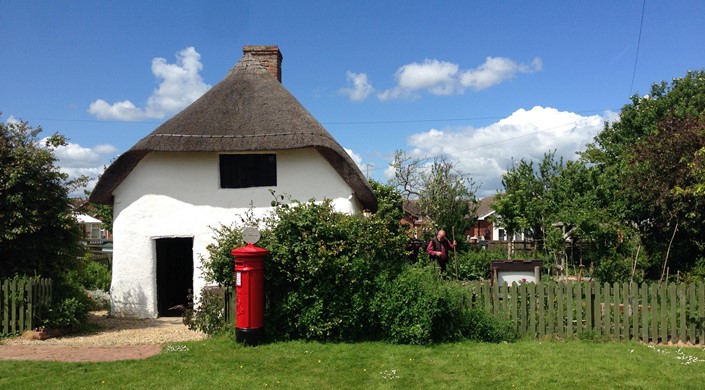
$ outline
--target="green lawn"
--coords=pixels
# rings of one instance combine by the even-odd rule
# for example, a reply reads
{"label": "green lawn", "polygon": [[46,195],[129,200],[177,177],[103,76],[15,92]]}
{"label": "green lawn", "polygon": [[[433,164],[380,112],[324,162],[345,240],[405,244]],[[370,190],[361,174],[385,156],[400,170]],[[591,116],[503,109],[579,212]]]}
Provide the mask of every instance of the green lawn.
{"label": "green lawn", "polygon": [[481,344],[468,342],[427,347],[383,344],[385,343],[331,344],[296,342],[278,343],[251,348],[235,345],[228,338],[218,337],[199,342],[172,344],[159,355],[145,360],[103,363],[68,363],[0,361],[0,388],[203,388],[214,385],[227,388],[333,388],[337,389],[360,388],[551,388],[561,389],[606,388],[703,388],[705,381],[705,350],[701,348],[650,347],[632,343],[544,342],[526,341],[510,344]]}

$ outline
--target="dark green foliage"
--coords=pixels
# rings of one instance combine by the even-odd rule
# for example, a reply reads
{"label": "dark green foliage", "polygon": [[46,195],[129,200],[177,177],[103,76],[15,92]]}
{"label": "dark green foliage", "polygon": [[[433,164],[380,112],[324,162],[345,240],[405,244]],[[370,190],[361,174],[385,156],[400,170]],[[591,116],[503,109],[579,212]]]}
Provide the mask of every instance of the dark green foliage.
{"label": "dark green foliage", "polygon": [[395,189],[392,185],[384,185],[374,180],[370,180],[370,184],[377,199],[378,203],[378,209],[375,214],[376,217],[386,222],[389,229],[397,233],[402,227],[400,222],[403,216],[403,201],[401,193]]}
{"label": "dark green foliage", "polygon": [[[490,261],[506,257],[506,251],[476,250],[469,250],[467,251],[460,251],[457,253],[458,269],[458,279],[463,280],[472,280],[489,279],[490,275]],[[454,256],[449,265],[453,277],[455,277],[455,264],[451,263],[456,260]]]}
{"label": "dark green foliage", "polygon": [[67,274],[69,279],[78,284],[87,290],[98,290],[107,291],[110,289],[111,277],[111,270],[105,265],[95,260],[93,255],[91,253],[87,253],[80,260],[77,268],[68,272]]}
{"label": "dark green foliage", "polygon": [[[600,174],[599,186],[611,197],[611,213],[629,228],[636,227],[642,239],[642,244],[650,257],[644,259],[647,279],[658,279],[662,277],[664,259],[669,252],[668,266],[672,275],[679,271],[688,273],[705,251],[705,230],[702,223],[705,200],[705,176],[702,169],[705,146],[704,132],[705,98],[705,71],[689,71],[683,78],[674,78],[670,84],[663,82],[653,84],[649,96],[633,96],[630,103],[623,107],[618,121],[608,124],[583,154],[583,158]],[[676,230],[672,246],[670,239]]]}
{"label": "dark green foliage", "polygon": [[442,280],[437,274],[434,268],[426,265],[407,266],[402,273],[397,277],[384,283],[382,290],[374,301],[374,307],[384,338],[396,343],[417,344],[429,344],[434,342],[453,341],[460,340],[468,327],[467,304],[466,300],[470,298],[459,289],[454,289],[451,284]]}
{"label": "dark green foliage", "polygon": [[[705,115],[701,118],[679,118],[667,116],[658,124],[657,133],[648,137],[631,148],[632,153],[628,161],[629,174],[623,184],[625,195],[632,206],[629,215],[638,224],[646,245],[652,252],[662,254],[659,258],[664,258],[675,228],[676,232],[670,252],[671,259],[668,265],[674,270],[688,271],[694,264],[697,257],[705,254],[705,230],[702,225],[705,218],[705,192],[687,191],[705,182],[694,168],[698,163],[698,151],[705,151]],[[662,269],[659,260],[651,273],[654,278],[658,278]]]}
{"label": "dark green foliage", "polygon": [[202,290],[200,302],[195,308],[192,301],[193,297],[189,297],[191,302],[188,308],[184,311],[183,322],[190,330],[197,330],[207,334],[214,334],[225,330],[227,326],[225,319],[224,296],[222,290],[216,290],[205,288]]}
{"label": "dark green foliage", "polygon": [[234,280],[234,260],[231,251],[243,245],[242,233],[236,225],[226,226],[222,225],[216,228],[211,228],[214,234],[215,242],[208,245],[206,248],[209,254],[208,258],[203,260],[204,265],[202,269],[205,279],[210,282],[214,282],[220,285],[224,285],[230,283]]}
{"label": "dark green foliage", "polygon": [[614,256],[616,257],[606,257],[601,260],[594,269],[594,273],[592,276],[600,282],[615,283],[629,281],[631,274],[631,264],[630,259]]}
{"label": "dark green foliage", "polygon": [[517,340],[517,335],[511,322],[501,320],[495,317],[483,310],[478,308],[469,309],[468,316],[468,327],[465,336],[468,339],[476,341],[496,343],[503,342],[512,342]]}
{"label": "dark green foliage", "polygon": [[7,124],[0,122],[0,277],[8,277],[16,274],[25,275],[40,275],[52,278],[76,266],[75,259],[80,253],[78,224],[73,215],[68,195],[76,183],[69,181],[67,175],[61,172],[54,164],[56,160],[52,148],[67,144],[66,140],[58,134],[51,135],[42,143],[39,138],[42,128],[32,128],[25,122]]}
{"label": "dark green foliage", "polygon": [[[326,341],[349,341],[385,339],[396,342],[426,344],[439,341],[458,340],[466,337],[494,341],[501,333],[491,320],[469,310],[469,295],[458,286],[443,280],[430,268],[408,266],[404,248],[408,239],[399,227],[398,215],[391,205],[395,204],[394,191],[389,191],[380,203],[380,212],[370,216],[342,214],[334,211],[330,201],[286,204],[275,201],[273,215],[267,219],[258,245],[271,251],[265,260],[266,334],[271,340],[300,339]],[[239,232],[234,226],[215,229],[216,243],[208,248],[212,258],[206,262],[206,275],[218,275],[209,279],[222,283],[232,280],[233,259],[229,251],[242,244]],[[186,315],[190,324],[205,329],[220,329],[223,307],[209,304],[211,296],[202,301],[203,307]],[[376,191],[385,189],[374,185]]]}
{"label": "dark green foliage", "polygon": [[[603,184],[604,177],[598,168],[589,166],[582,162],[556,160],[554,153],[546,153],[541,163],[536,166],[531,162],[521,161],[503,176],[504,193],[498,194],[493,204],[499,223],[510,230],[526,232],[536,240],[537,252],[535,256],[542,258],[547,266],[555,266],[554,270],[564,274],[581,263],[596,268],[595,275],[603,282],[612,282],[624,280],[622,261],[626,264],[628,278],[631,272],[630,260],[639,244],[634,228],[620,219],[619,204],[615,202],[613,191]],[[568,253],[575,254],[570,244],[578,244],[581,249],[575,257]],[[638,267],[640,271],[647,258],[643,251]]]}
{"label": "dark green foliage", "polygon": [[15,275],[40,275],[54,279],[53,302],[44,312],[43,327],[64,327],[75,326],[84,320],[90,303],[81,286],[69,277],[70,272],[79,268],[77,257],[81,254],[80,233],[68,196],[71,191],[80,187],[85,178],[72,181],[55,166],[56,159],[52,149],[66,144],[66,139],[57,133],[42,140],[38,139],[42,128],[32,128],[27,122],[5,123],[0,122],[0,278]]}
{"label": "dark green foliage", "polygon": [[267,312],[267,334],[277,339],[348,340],[369,339],[376,328],[370,310],[370,304],[378,290],[377,279],[384,279],[399,272],[405,260],[404,248],[406,237],[387,228],[389,222],[376,216],[347,215],[333,211],[330,200],[319,203],[297,203],[277,206],[274,219],[276,223],[269,234],[263,236],[263,246],[271,251],[265,263],[266,270]]}
{"label": "dark green foliage", "polygon": [[436,270],[431,266],[421,264],[405,267],[404,271],[396,278],[384,282],[382,289],[374,301],[375,314],[378,318],[383,338],[396,343],[419,344],[426,344],[467,339],[490,342],[511,341],[516,338],[509,325],[501,322],[480,309],[470,309],[469,294],[458,284],[446,281],[439,277]]}
{"label": "dark green foliage", "polygon": [[92,304],[82,287],[74,282],[60,279],[55,279],[52,302],[42,315],[42,326],[46,328],[65,328],[74,327],[84,323],[90,308]]}

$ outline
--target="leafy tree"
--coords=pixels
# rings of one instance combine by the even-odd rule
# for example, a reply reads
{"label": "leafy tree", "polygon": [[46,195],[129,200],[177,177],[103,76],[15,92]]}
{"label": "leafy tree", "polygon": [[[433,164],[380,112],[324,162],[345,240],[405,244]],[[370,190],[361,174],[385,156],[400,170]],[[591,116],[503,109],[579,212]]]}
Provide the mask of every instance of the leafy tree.
{"label": "leafy tree", "polygon": [[476,202],[473,180],[457,169],[455,165],[444,157],[438,157],[430,161],[425,159],[411,158],[402,151],[397,151],[393,165],[395,172],[395,177],[391,182],[401,193],[404,198],[418,200],[421,213],[428,218],[436,229],[444,229],[449,230],[454,227],[461,232],[472,226],[475,220]]}
{"label": "leafy tree", "polygon": [[[575,254],[575,244],[579,244],[578,248],[578,259],[581,264],[595,266],[595,273],[600,280],[610,282],[623,281],[630,277],[634,244],[638,244],[634,230],[617,218],[611,209],[612,198],[609,193],[605,193],[600,183],[601,177],[598,170],[593,167],[588,167],[583,161],[568,161],[565,165],[561,166],[558,173],[551,182],[549,194],[550,204],[548,210],[549,220],[561,224],[565,230],[559,234],[557,229],[548,229],[547,246],[557,258],[568,259],[565,240],[569,239],[572,246],[571,255]],[[576,259],[571,257],[571,262],[575,264]]]}
{"label": "leafy tree", "polygon": [[26,122],[14,123],[0,123],[0,278],[21,274],[49,277],[54,280],[53,298],[50,306],[44,309],[42,326],[53,327],[75,326],[85,319],[89,306],[89,302],[81,287],[71,277],[72,271],[79,268],[78,256],[82,251],[79,241],[80,233],[68,195],[85,183],[85,178],[72,181],[55,166],[56,159],[52,149],[66,144],[65,138],[57,133],[42,140],[38,138],[42,128],[33,128]]}
{"label": "leafy tree", "polygon": [[267,318],[267,334],[275,338],[325,340],[358,340],[378,337],[379,328],[376,324],[370,305],[380,286],[378,279],[385,280],[398,274],[406,262],[405,234],[387,229],[388,221],[374,215],[367,217],[334,212],[330,199],[319,203],[308,203],[278,204],[269,223],[269,229],[262,234],[262,246],[270,250],[270,255],[265,263],[266,270]]}
{"label": "leafy tree", "polygon": [[375,215],[382,220],[387,221],[388,229],[394,232],[398,232],[401,228],[400,222],[403,216],[403,202],[401,193],[391,185],[386,185],[370,179],[370,184],[378,202],[378,209]]}
{"label": "leafy tree", "polygon": [[[551,255],[561,272],[566,274],[569,263],[575,264],[575,258],[570,258],[566,250],[567,243],[582,243],[577,260],[583,264],[593,263],[597,268],[606,267],[609,271],[599,273],[604,281],[622,280],[629,277],[630,267],[629,255],[631,247],[627,243],[631,231],[615,218],[610,209],[611,196],[603,191],[600,181],[601,177],[598,170],[587,166],[583,161],[569,161],[565,164],[552,153],[547,153],[539,165],[522,160],[503,176],[504,192],[497,195],[493,204],[501,224],[511,232],[521,231],[535,238],[537,247]],[[570,251],[572,257],[576,251]]]}
{"label": "leafy tree", "polygon": [[50,277],[55,277],[76,266],[76,257],[80,250],[79,242],[80,234],[77,222],[74,217],[68,195],[77,183],[71,180],[55,166],[56,159],[52,148],[67,144],[65,138],[57,133],[42,140],[38,138],[42,128],[33,128],[26,122],[0,123],[0,278],[16,274],[39,275]]}
{"label": "leafy tree", "polygon": [[612,200],[610,208],[614,216],[623,220],[625,226],[637,226],[648,252],[652,256],[649,277],[658,279],[662,271],[661,262],[671,254],[673,268],[685,271],[704,257],[703,229],[694,221],[701,217],[702,199],[698,197],[698,189],[702,190],[702,127],[705,110],[705,71],[690,71],[685,77],[673,79],[670,85],[665,82],[654,83],[648,96],[633,96],[630,103],[623,107],[618,121],[606,124],[604,129],[587,148],[583,155],[584,160],[600,172],[600,186],[611,195]]}
{"label": "leafy tree", "polygon": [[[669,117],[660,121],[656,133],[633,145],[628,161],[628,175],[624,183],[625,193],[631,203],[635,205],[631,211],[633,220],[639,223],[639,227],[651,249],[659,253],[669,253],[672,257],[671,264],[675,269],[687,271],[697,258],[705,256],[705,229],[702,224],[705,219],[705,195],[701,190],[703,185],[702,174],[702,158],[705,147],[705,116],[701,117]],[[662,271],[662,267],[656,266],[652,274]]]}
{"label": "leafy tree", "polygon": [[631,103],[624,106],[620,113],[619,120],[613,123],[607,123],[603,131],[596,136],[594,143],[588,145],[583,155],[589,162],[606,166],[623,163],[623,156],[629,153],[629,148],[636,143],[658,132],[658,124],[669,116],[678,118],[691,117],[697,118],[705,112],[705,71],[689,71],[684,78],[674,78],[669,86],[665,81],[653,84],[649,95],[643,96],[635,95],[631,97]]}
{"label": "leafy tree", "polygon": [[[553,222],[547,219],[550,204],[548,194],[552,180],[557,174],[562,166],[562,160],[556,161],[554,152],[544,154],[544,160],[536,167],[533,161],[520,160],[518,164],[510,169],[503,175],[502,182],[504,189],[502,193],[497,194],[492,206],[499,217],[501,225],[507,229],[511,240],[515,232],[522,232],[537,240],[538,245],[542,245],[547,224]],[[511,247],[507,252],[511,259]]]}

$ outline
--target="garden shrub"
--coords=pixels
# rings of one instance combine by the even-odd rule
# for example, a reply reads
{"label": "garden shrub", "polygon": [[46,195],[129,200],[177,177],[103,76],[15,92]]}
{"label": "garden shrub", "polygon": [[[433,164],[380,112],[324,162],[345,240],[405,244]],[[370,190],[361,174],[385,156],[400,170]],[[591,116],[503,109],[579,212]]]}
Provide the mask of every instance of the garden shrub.
{"label": "garden shrub", "polygon": [[[349,341],[383,339],[393,342],[423,344],[468,338],[487,341],[512,340],[511,329],[489,315],[469,309],[469,295],[460,285],[444,281],[426,261],[410,267],[405,249],[408,239],[403,229],[398,229],[386,214],[368,216],[337,213],[329,200],[318,202],[283,204],[275,200],[273,213],[263,221],[255,221],[261,228],[261,238],[257,245],[270,251],[265,262],[265,334],[272,340],[302,339],[324,341]],[[226,284],[234,279],[232,249],[243,245],[239,228],[234,226],[214,228],[215,242],[208,247],[210,258],[204,260],[204,272],[208,281]],[[200,307],[185,314],[185,324],[208,333],[221,328],[223,298],[207,296],[205,291]]]}
{"label": "garden shrub", "polygon": [[[461,280],[472,280],[489,279],[490,275],[490,262],[493,260],[500,259],[503,254],[506,258],[506,252],[502,254],[501,251],[493,250],[471,250],[462,252],[458,252],[457,256],[458,264],[458,278]],[[455,265],[452,264],[453,258],[449,264],[449,272],[455,277]]]}
{"label": "garden shrub", "polygon": [[204,277],[207,281],[223,285],[230,283],[234,280],[234,260],[231,251],[243,245],[241,230],[236,224],[227,226],[221,225],[215,228],[211,227],[215,241],[207,246],[208,258],[202,260],[203,265],[202,269]]}
{"label": "garden shrub", "polygon": [[380,285],[377,281],[397,274],[407,259],[404,249],[407,238],[403,234],[387,228],[387,221],[376,216],[351,215],[335,212],[329,199],[319,203],[294,203],[290,205],[278,205],[270,222],[271,232],[263,235],[262,244],[271,252],[265,261],[267,334],[275,338],[287,339],[342,340],[349,341],[374,338],[378,327],[373,319],[370,307]]}
{"label": "garden shrub", "polygon": [[374,307],[384,338],[392,342],[412,344],[428,344],[434,342],[461,340],[469,324],[467,294],[455,285],[441,279],[433,267],[426,265],[414,265],[406,267],[399,276],[386,282],[374,302]]}
{"label": "garden shrub", "polygon": [[517,335],[510,321],[502,320],[495,317],[484,310],[479,308],[471,308],[468,313],[469,322],[466,330],[465,337],[470,340],[495,343],[504,342],[511,342],[517,340]]}
{"label": "garden shrub", "polygon": [[386,282],[383,289],[374,301],[374,309],[385,339],[395,343],[426,344],[466,339],[489,342],[512,341],[516,339],[516,335],[510,323],[498,319],[478,308],[470,308],[470,297],[467,291],[458,284],[443,280],[432,266],[421,264],[406,267],[399,276]]}
{"label": "garden shrub", "polygon": [[44,311],[41,316],[42,319],[41,326],[45,328],[68,328],[77,326],[84,323],[91,305],[89,298],[85,293],[83,287],[73,281],[60,278],[55,278],[54,283],[52,302]]}
{"label": "garden shrub", "polygon": [[85,290],[98,290],[107,291],[110,289],[111,277],[111,271],[107,266],[95,260],[94,256],[90,253],[86,253],[84,257],[80,258],[77,267],[67,273],[67,277],[73,283],[81,285]]}
{"label": "garden shrub", "polygon": [[198,305],[194,307],[192,293],[189,297],[190,303],[184,312],[183,321],[188,328],[192,330],[197,330],[207,334],[214,334],[226,329],[227,325],[225,318],[224,296],[221,290],[215,290],[211,288],[204,288],[201,293],[201,297]]}
{"label": "garden shrub", "polygon": [[89,300],[89,310],[110,310],[110,294],[102,289],[96,289],[94,290],[86,290],[85,292]]}

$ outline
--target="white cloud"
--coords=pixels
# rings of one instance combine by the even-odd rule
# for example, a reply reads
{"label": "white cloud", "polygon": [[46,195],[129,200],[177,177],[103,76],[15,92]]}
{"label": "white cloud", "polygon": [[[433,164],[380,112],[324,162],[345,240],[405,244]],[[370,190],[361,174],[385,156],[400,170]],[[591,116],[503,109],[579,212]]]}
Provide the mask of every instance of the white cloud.
{"label": "white cloud", "polygon": [[382,101],[401,98],[417,98],[422,90],[438,96],[461,94],[468,88],[478,91],[511,79],[518,73],[530,73],[542,71],[542,60],[538,57],[534,58],[530,64],[517,63],[510,59],[501,57],[487,57],[484,63],[473,69],[461,70],[459,64],[433,59],[427,59],[420,63],[405,64],[396,71],[395,78],[398,84],[394,87],[380,92],[376,95]]}
{"label": "white cloud", "polygon": [[344,95],[348,96],[353,101],[364,101],[370,94],[374,92],[374,87],[369,83],[367,74],[363,73],[355,73],[348,71],[346,75],[348,83],[352,87],[345,88],[341,88],[339,92]]}
{"label": "white cloud", "polygon": [[[66,145],[54,148],[54,154],[58,160],[56,164],[61,171],[69,175],[69,178],[74,179],[84,175],[88,177],[89,181],[86,189],[92,190],[96,183],[99,176],[102,174],[110,159],[116,157],[117,150],[114,146],[106,144],[97,145],[91,148],[82,146],[74,143],[69,143]],[[78,196],[83,194],[71,194]],[[40,144],[44,143],[43,139]]]}
{"label": "white cloud", "polygon": [[367,164],[363,163],[363,161],[362,157],[350,149],[346,148],[342,148],[346,151],[353,161],[364,174],[366,167],[367,169]]}
{"label": "white cloud", "polygon": [[524,64],[519,64],[507,58],[499,57],[487,57],[484,63],[476,68],[462,72],[459,79],[460,83],[463,87],[471,88],[478,91],[498,84],[504,81],[512,79],[518,73],[530,73],[542,70],[542,60],[536,56],[530,65]]}
{"label": "white cloud", "polygon": [[430,157],[446,154],[465,173],[470,175],[475,181],[477,185],[481,185],[479,196],[486,196],[494,193],[501,188],[501,176],[514,161],[527,160],[540,161],[546,152],[556,150],[557,156],[561,156],[565,159],[576,159],[575,152],[583,149],[602,129],[605,121],[610,114],[585,116],[570,112],[560,111],[554,108],[537,106],[529,110],[519,109],[506,118],[482,128],[434,129],[410,136],[407,141],[414,155]]}
{"label": "white cloud", "polygon": [[177,64],[168,64],[164,58],[153,58],[151,70],[156,79],[161,81],[159,85],[148,99],[145,108],[140,108],[128,100],[121,101],[111,104],[102,99],[98,99],[89,105],[88,112],[100,119],[128,121],[133,121],[151,118],[160,119],[169,114],[173,114],[193,102],[212,86],[205,84],[199,73],[203,66],[200,60],[200,55],[193,47],[189,47],[176,54]]}
{"label": "white cloud", "polygon": [[21,122],[15,118],[15,117],[11,115],[7,119],[6,124],[18,124]]}

